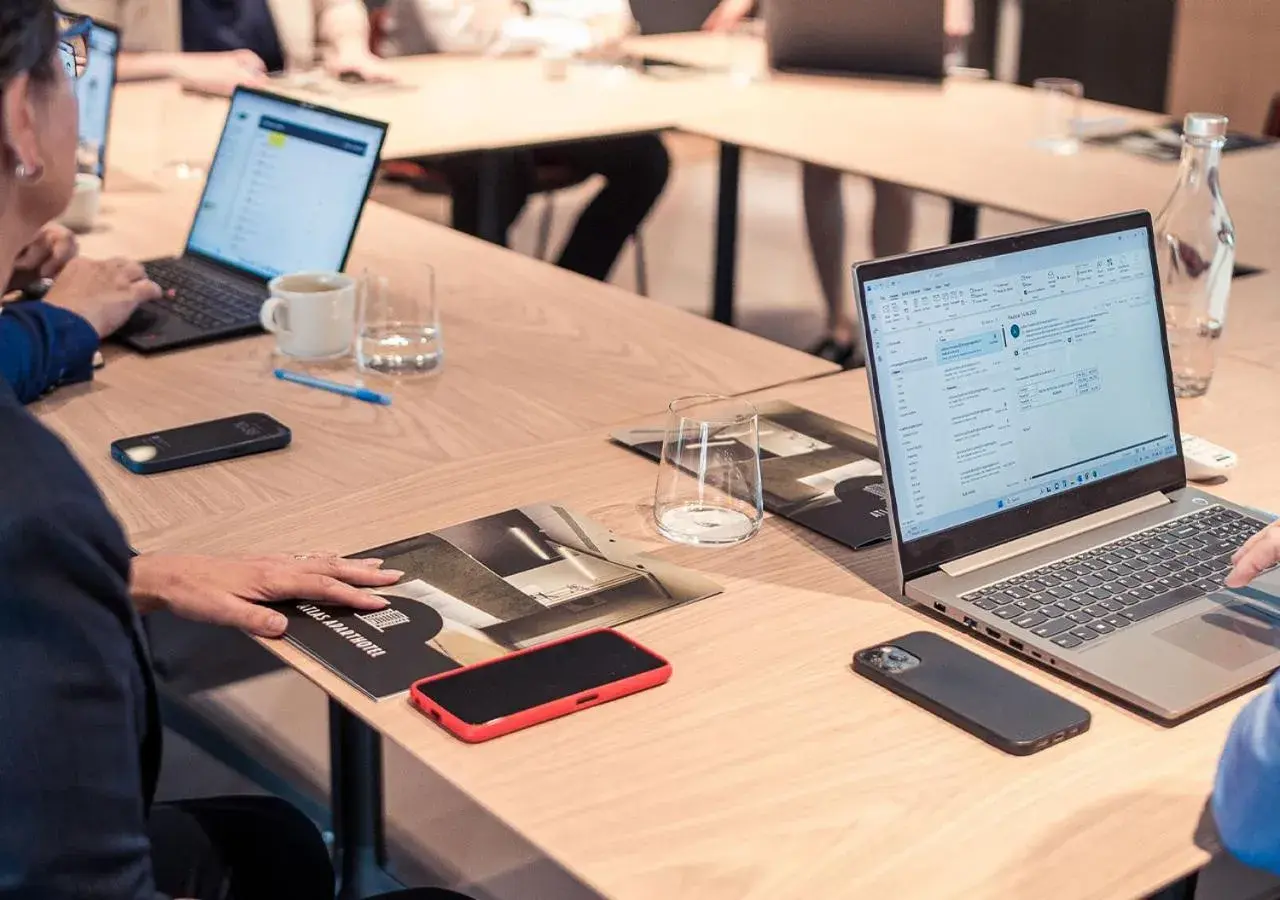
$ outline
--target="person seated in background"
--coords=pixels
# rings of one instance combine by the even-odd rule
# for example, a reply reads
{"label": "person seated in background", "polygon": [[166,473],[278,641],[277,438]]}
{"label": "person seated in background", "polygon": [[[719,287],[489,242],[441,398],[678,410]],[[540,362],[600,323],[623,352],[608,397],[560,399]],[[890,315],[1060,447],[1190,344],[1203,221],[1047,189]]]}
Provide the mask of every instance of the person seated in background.
{"label": "person seated in background", "polygon": [[[161,754],[157,694],[138,614],[162,607],[196,620],[242,626],[256,634],[280,635],[284,617],[260,602],[305,597],[371,611],[386,603],[359,588],[389,586],[402,576],[374,562],[345,561],[321,554],[247,559],[147,555],[132,559],[124,534],[89,478],[64,445],[21,406],[5,382],[0,382],[0,651],[7,673],[0,690],[0,896],[68,900],[153,900],[164,895],[201,900],[321,900],[333,897],[334,873],[318,830],[301,813],[276,798],[218,798],[151,807]],[[0,284],[9,285],[15,262],[72,197],[78,112],[72,84],[89,53],[82,39],[88,25],[58,16],[51,0],[4,0],[0,5]]]}
{"label": "person seated in background", "polygon": [[[1233,724],[1220,761],[1211,802],[1213,814],[1223,844],[1230,853],[1246,864],[1280,876],[1280,673],[1243,709]],[[1263,572],[1280,563],[1280,523],[1274,523],[1250,539],[1233,557],[1234,568],[1227,580],[1228,587],[1243,587]]]}
{"label": "person seated in background", "polygon": [[368,16],[363,0],[69,0],[61,7],[71,13],[87,15],[121,27],[122,49],[118,66],[119,80],[175,78],[194,91],[227,96],[239,85],[263,85],[267,74],[322,65],[331,75],[353,75],[364,80],[389,80],[385,67],[368,51]]}
{"label": "person seated in background", "polygon": [[[663,192],[670,173],[670,158],[660,138],[652,133],[562,144],[543,149],[508,154],[496,169],[497,225],[505,247],[507,233],[536,187],[538,165],[562,165],[581,175],[602,175],[606,182],[581,214],[558,259],[558,266],[601,281],[607,280],[628,239],[635,235]],[[394,0],[388,5],[391,26],[386,45],[391,54],[410,55],[437,52],[490,52],[504,42],[504,33],[510,22],[523,16],[523,5],[510,0]],[[424,162],[445,175],[453,202],[452,223],[456,229],[475,236],[480,232],[480,165],[478,155],[468,154]],[[619,38],[631,18],[625,0],[589,0],[564,13],[579,17],[586,32],[588,20],[613,23],[611,36],[596,26],[594,38]]]}
{"label": "person seated in background", "polygon": [[[841,171],[805,162],[802,166],[802,197],[809,248],[818,277],[826,309],[826,334],[809,350],[813,354],[847,368],[860,368],[864,361],[858,325],[849,305],[850,277],[845,264],[845,217]],[[873,258],[880,258],[908,252],[914,223],[914,191],[901,185],[872,179],[873,203],[870,241]],[[961,47],[972,30],[972,0],[944,0],[944,26],[953,49]],[[721,0],[702,26],[708,31],[729,31],[754,11],[756,0]],[[849,4],[858,0],[840,0]]]}
{"label": "person seated in background", "polygon": [[102,340],[120,328],[140,303],[161,297],[161,289],[147,278],[140,264],[122,259],[95,261],[77,257],[77,244],[73,233],[54,223],[45,226],[19,254],[7,291],[19,291],[42,279],[58,278],[42,300],[15,301],[0,308],[0,380],[6,381],[21,403],[30,403],[57,386],[87,381],[92,377],[94,357]]}

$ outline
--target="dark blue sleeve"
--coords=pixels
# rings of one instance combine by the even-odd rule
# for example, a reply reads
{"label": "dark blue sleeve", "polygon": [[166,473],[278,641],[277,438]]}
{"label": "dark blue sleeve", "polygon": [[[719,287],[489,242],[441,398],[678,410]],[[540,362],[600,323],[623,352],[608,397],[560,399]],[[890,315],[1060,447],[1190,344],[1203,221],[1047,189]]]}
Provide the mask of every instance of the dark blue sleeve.
{"label": "dark blue sleeve", "polygon": [[1223,843],[1230,852],[1248,865],[1280,874],[1280,689],[1280,675],[1244,708],[1233,725],[1218,770],[1212,802],[1213,812]]}
{"label": "dark blue sleeve", "polygon": [[33,515],[0,516],[0,655],[7,675],[0,682],[0,722],[4,723],[0,755],[0,897],[61,900],[154,900],[139,745],[140,717],[147,714],[137,701],[142,674],[129,628],[127,585],[115,557],[119,547],[99,504],[62,501]]}
{"label": "dark blue sleeve", "polygon": [[22,403],[30,403],[58,385],[88,381],[93,375],[93,357],[99,346],[99,337],[86,320],[70,311],[41,302],[28,301],[6,305],[0,315],[0,377],[9,384]]}

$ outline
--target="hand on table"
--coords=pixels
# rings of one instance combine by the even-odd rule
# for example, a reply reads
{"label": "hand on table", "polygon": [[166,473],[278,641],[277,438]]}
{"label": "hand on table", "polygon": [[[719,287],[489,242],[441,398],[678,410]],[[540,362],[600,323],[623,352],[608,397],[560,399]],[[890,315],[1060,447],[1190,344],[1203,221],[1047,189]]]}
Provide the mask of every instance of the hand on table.
{"label": "hand on table", "polygon": [[367,83],[390,83],[396,80],[390,69],[384,61],[374,56],[362,48],[355,49],[342,49],[328,56],[325,61],[325,69],[331,77],[341,79],[344,75]]}
{"label": "hand on table", "polygon": [[78,244],[75,235],[68,229],[56,223],[49,223],[42,228],[34,240],[21,250],[13,266],[15,272],[27,274],[37,278],[52,278],[58,275],[63,269],[78,253]]}
{"label": "hand on table", "polygon": [[720,2],[703,23],[702,29],[709,31],[726,31],[731,29],[735,26],[750,13],[754,5],[754,0],[720,0]]}
{"label": "hand on table", "polygon": [[403,577],[403,572],[381,569],[382,560],[349,560],[326,554],[307,554],[295,556],[221,557],[144,554],[132,560],[129,591],[141,613],[162,608],[188,620],[237,628],[260,637],[279,637],[287,630],[285,615],[258,604],[294,599],[305,600],[363,610],[385,609],[388,602],[359,588],[391,586]]}
{"label": "hand on table", "polygon": [[180,54],[174,68],[174,75],[185,88],[202,93],[220,96],[230,96],[238,86],[260,86],[266,83],[266,65],[254,51],[240,49],[231,51]]}
{"label": "hand on table", "polygon": [[65,266],[45,297],[45,302],[66,309],[79,315],[91,325],[100,337],[105,337],[115,332],[127,321],[139,304],[162,297],[161,289],[148,279],[142,266],[138,263],[122,259],[100,261],[76,258]]}
{"label": "hand on table", "polygon": [[1248,540],[1232,557],[1233,568],[1226,580],[1227,587],[1244,587],[1261,574],[1280,563],[1280,520],[1265,527]]}

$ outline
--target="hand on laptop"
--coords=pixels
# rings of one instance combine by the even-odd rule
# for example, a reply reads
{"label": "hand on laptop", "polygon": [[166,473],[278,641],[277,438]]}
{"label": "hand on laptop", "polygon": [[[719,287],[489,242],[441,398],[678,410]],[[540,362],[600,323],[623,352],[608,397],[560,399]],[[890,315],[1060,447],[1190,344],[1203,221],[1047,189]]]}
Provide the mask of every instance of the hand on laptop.
{"label": "hand on laptop", "polygon": [[1280,561],[1280,521],[1265,527],[1246,542],[1232,557],[1233,568],[1226,581],[1227,587],[1243,587],[1264,572],[1276,566]]}
{"label": "hand on laptop", "polygon": [[107,337],[125,324],[140,303],[161,298],[161,288],[147,278],[142,265],[123,259],[101,261],[76,258],[67,263],[45,297],[45,302],[61,307],[79,315],[91,325],[100,337]]}
{"label": "hand on laptop", "polygon": [[230,96],[239,85],[258,86],[266,83],[266,65],[258,55],[252,51],[243,49],[220,52],[178,54],[174,67],[174,75],[185,88],[202,93],[220,96]]}
{"label": "hand on laptop", "polygon": [[720,2],[704,22],[702,28],[708,31],[725,31],[731,29],[750,13],[754,5],[754,0],[720,0]]}
{"label": "hand on laptop", "polygon": [[75,235],[68,229],[56,223],[49,223],[42,228],[35,239],[20,252],[14,264],[14,271],[40,278],[55,278],[78,253],[78,245]]}
{"label": "hand on laptop", "polygon": [[134,558],[130,574],[130,593],[140,613],[164,609],[189,620],[237,628],[261,637],[280,637],[288,625],[283,614],[258,604],[293,599],[306,600],[363,610],[378,610],[387,607],[387,601],[359,588],[386,587],[399,581],[404,573],[381,568],[382,560],[349,560],[326,554],[231,558],[146,554]]}

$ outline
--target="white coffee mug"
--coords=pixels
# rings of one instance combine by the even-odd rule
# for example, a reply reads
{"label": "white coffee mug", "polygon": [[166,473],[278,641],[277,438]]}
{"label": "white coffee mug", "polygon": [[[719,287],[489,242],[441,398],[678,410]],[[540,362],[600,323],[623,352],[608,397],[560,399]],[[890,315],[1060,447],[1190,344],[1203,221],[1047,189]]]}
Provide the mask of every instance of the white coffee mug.
{"label": "white coffee mug", "polygon": [[75,176],[74,190],[70,203],[59,218],[60,223],[75,232],[84,233],[91,231],[96,223],[100,208],[102,181],[98,176],[86,173],[80,173]]}
{"label": "white coffee mug", "polygon": [[276,335],[279,350],[284,354],[298,359],[311,360],[336,358],[349,354],[354,340],[357,293],[355,279],[341,273],[327,272],[304,272],[279,276],[269,283],[271,296],[262,306],[260,315],[262,328]]}

